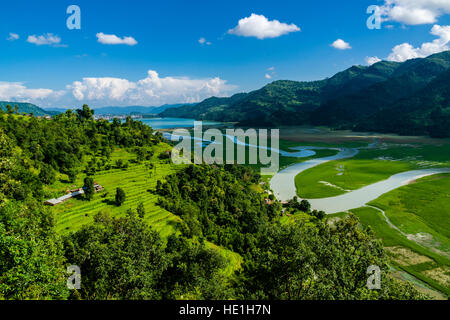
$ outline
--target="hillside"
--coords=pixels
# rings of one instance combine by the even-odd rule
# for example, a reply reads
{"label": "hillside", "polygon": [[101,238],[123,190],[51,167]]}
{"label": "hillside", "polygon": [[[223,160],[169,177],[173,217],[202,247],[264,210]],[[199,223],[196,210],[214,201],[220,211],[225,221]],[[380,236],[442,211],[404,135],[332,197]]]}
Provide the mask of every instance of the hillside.
{"label": "hillside", "polygon": [[30,103],[10,102],[4,101],[0,101],[0,108],[5,111],[7,110],[5,106],[9,105],[14,109],[15,106],[19,107],[18,108],[18,112],[20,113],[24,113],[28,114],[32,113],[36,116],[55,115],[59,113],[60,112],[45,110],[35,105]]}
{"label": "hillside", "polygon": [[385,81],[377,83],[353,94],[331,99],[323,104],[316,110],[312,113],[312,123],[316,125],[325,125],[338,127],[353,128],[355,121],[360,121],[386,108],[390,105],[401,99],[410,97],[427,86],[432,80],[450,67],[450,51],[423,59],[415,59],[407,61],[399,66],[389,79]]}
{"label": "hillside", "polygon": [[410,97],[400,100],[387,108],[378,112],[364,120],[355,127],[356,130],[366,129],[367,130],[381,132],[395,132],[407,134],[422,134],[427,133],[434,137],[450,137],[450,69],[449,69],[430,82],[426,87]]}
{"label": "hillside", "polygon": [[[404,134],[438,134],[429,130],[431,122],[426,125],[415,125],[423,120],[420,114],[429,115],[436,108],[435,101],[438,97],[443,96],[441,108],[447,108],[448,92],[445,87],[446,77],[442,76],[450,67],[450,50],[424,58],[413,59],[402,63],[382,61],[370,66],[354,66],[324,80],[309,82],[285,81],[275,81],[258,90],[245,94],[238,94],[228,98],[209,98],[194,106],[185,106],[168,110],[159,115],[166,117],[177,117],[232,122],[245,126],[316,125],[322,125],[338,128],[379,131]],[[394,118],[392,111],[398,108],[403,116],[410,113],[415,120],[407,122],[397,114]],[[413,104],[418,99],[425,103],[419,112],[415,106],[407,107],[405,103]],[[383,114],[383,121],[391,125],[376,125],[376,114]],[[426,92],[433,88],[436,99],[426,99]],[[450,136],[447,132],[444,136]]]}

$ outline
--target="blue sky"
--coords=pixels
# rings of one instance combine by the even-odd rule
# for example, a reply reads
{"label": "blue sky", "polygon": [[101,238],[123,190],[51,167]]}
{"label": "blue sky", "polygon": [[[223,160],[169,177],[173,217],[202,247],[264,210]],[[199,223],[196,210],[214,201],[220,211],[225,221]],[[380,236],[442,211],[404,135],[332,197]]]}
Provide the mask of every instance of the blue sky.
{"label": "blue sky", "polygon": [[[108,105],[160,105],[165,103],[194,102],[212,95],[224,95],[257,89],[272,81],[281,79],[300,80],[313,80],[325,78],[356,64],[366,65],[368,56],[399,61],[448,49],[450,38],[450,0],[391,0],[391,5],[386,6],[384,0],[306,1],[297,0],[257,1],[153,1],[133,0],[123,1],[83,0],[33,1],[16,0],[0,4],[0,100],[29,101],[45,107],[76,107],[84,103],[97,107]],[[69,30],[66,26],[67,6],[77,4],[81,10],[81,30]],[[380,30],[370,30],[365,23],[370,15],[365,12],[370,5],[380,5],[383,21]],[[134,40],[123,44],[105,44],[102,35],[116,39],[127,37]],[[243,27],[237,29],[240,20]]]}

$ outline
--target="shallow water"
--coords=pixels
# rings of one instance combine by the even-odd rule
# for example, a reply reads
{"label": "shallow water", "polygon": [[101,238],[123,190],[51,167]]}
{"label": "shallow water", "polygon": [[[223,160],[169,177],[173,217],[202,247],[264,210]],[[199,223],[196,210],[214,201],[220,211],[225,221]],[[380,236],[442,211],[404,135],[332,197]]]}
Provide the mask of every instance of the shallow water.
{"label": "shallow water", "polygon": [[339,153],[333,156],[309,160],[301,163],[295,164],[275,174],[272,178],[270,182],[270,186],[274,193],[277,199],[281,201],[287,201],[293,198],[296,194],[295,177],[300,173],[306,170],[329,161],[353,157],[358,153],[358,149],[340,149]]}
{"label": "shallow water", "polygon": [[[154,129],[160,129],[181,128],[189,128],[194,127],[194,119],[174,118],[144,118],[139,120],[145,124],[150,126]],[[206,126],[211,125],[217,125],[221,123],[217,122],[207,121],[202,121],[202,125]]]}
{"label": "shallow water", "polygon": [[313,209],[322,210],[329,214],[347,211],[351,209],[362,207],[371,201],[376,199],[385,193],[405,185],[415,180],[423,177],[441,173],[450,173],[450,169],[446,168],[426,169],[409,171],[396,174],[385,180],[372,184],[351,192],[338,196],[326,198],[307,200],[310,202]]}

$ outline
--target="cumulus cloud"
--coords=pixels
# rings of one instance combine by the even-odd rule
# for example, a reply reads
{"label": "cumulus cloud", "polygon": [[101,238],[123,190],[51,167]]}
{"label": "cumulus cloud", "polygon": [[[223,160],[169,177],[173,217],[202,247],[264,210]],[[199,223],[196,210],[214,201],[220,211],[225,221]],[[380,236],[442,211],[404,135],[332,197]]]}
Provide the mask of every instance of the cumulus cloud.
{"label": "cumulus cloud", "polygon": [[19,39],[19,35],[15,33],[9,33],[9,37],[6,39],[9,41],[14,41]]}
{"label": "cumulus cloud", "polygon": [[378,62],[382,61],[381,59],[376,56],[372,57],[366,57],[365,62],[366,60],[366,63],[370,66]]}
{"label": "cumulus cloud", "polygon": [[391,61],[402,62],[410,59],[428,57],[426,56],[444,51],[449,50],[450,34],[450,26],[444,26],[434,25],[431,30],[431,34],[439,37],[431,42],[424,42],[421,46],[416,48],[409,43],[405,43],[398,45],[393,48],[391,53],[388,57],[387,60]]}
{"label": "cumulus cloud", "polygon": [[38,35],[40,36],[32,35],[28,36],[27,41],[27,42],[32,43],[39,46],[44,45],[59,45],[61,41],[60,37],[51,33],[46,33],[48,34]]}
{"label": "cumulus cloud", "polygon": [[23,83],[19,82],[0,82],[0,100],[8,101],[29,102],[36,103],[41,102],[45,99],[54,100],[59,98],[64,95],[65,91],[55,91],[51,89],[45,89],[41,88],[37,89],[31,89],[26,87]]}
{"label": "cumulus cloud", "polygon": [[250,17],[247,17],[239,20],[238,25],[234,28],[229,30],[228,33],[240,36],[249,37],[255,37],[259,39],[271,38],[275,38],[292,32],[297,32],[301,29],[294,24],[290,24],[282,23],[277,20],[268,20],[265,16],[252,13]]}
{"label": "cumulus cloud", "polygon": [[331,46],[339,50],[346,50],[351,49],[351,48],[350,44],[341,39],[338,39],[332,43]]}
{"label": "cumulus cloud", "polygon": [[101,32],[96,34],[99,43],[110,45],[126,45],[133,46],[137,44],[138,43],[134,38],[130,36],[126,36],[122,38],[119,37],[113,34],[105,34]]}
{"label": "cumulus cloud", "polygon": [[409,25],[431,24],[436,23],[438,18],[443,15],[450,13],[450,0],[385,0],[384,5],[380,7],[380,13],[385,21],[395,21]]}
{"label": "cumulus cloud", "polygon": [[270,79],[273,77],[271,75],[266,73],[265,76],[266,79]]}
{"label": "cumulus cloud", "polygon": [[167,103],[189,103],[198,102],[208,97],[225,95],[230,91],[234,89],[234,86],[228,85],[225,80],[219,78],[199,79],[193,79],[185,77],[160,77],[156,71],[149,70],[146,78],[140,80],[135,82],[126,79],[114,78],[85,78],[81,81],[75,81],[66,88],[72,92],[72,94],[77,101],[91,101],[106,104],[112,103],[120,105],[140,104],[147,105],[155,105]]}

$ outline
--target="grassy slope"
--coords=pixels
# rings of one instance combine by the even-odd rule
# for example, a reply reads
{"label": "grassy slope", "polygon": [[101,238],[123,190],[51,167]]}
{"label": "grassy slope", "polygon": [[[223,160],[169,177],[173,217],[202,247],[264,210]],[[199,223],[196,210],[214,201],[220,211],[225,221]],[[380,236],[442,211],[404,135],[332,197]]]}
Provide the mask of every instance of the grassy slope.
{"label": "grassy slope", "polygon": [[[333,161],[323,164],[308,170],[297,175],[296,180],[297,194],[302,197],[311,199],[336,196],[345,193],[345,190],[354,190],[373,183],[386,179],[392,175],[401,172],[431,166],[450,166],[450,145],[437,146],[429,145],[383,145],[378,148],[361,150],[359,154],[353,158]],[[319,181],[327,182],[337,187],[326,185]]]}

